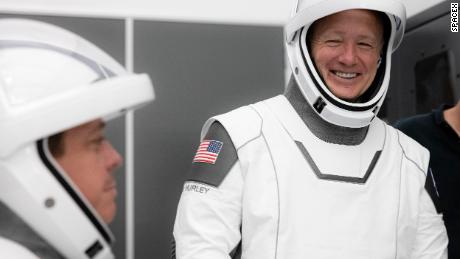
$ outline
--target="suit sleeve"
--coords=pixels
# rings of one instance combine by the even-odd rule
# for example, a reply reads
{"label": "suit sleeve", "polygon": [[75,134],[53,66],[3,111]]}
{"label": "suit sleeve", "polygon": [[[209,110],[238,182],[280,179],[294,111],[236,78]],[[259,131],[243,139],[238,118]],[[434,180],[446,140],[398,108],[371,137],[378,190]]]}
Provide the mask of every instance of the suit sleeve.
{"label": "suit sleeve", "polygon": [[419,210],[419,214],[416,237],[411,259],[447,259],[447,251],[448,239],[446,229],[442,218],[441,209],[439,203],[439,194],[437,191],[436,184],[430,168],[428,172],[424,191],[421,192]]}
{"label": "suit sleeve", "polygon": [[173,233],[175,244],[175,256],[179,259],[228,259],[239,245],[241,238],[241,206],[243,182],[240,166],[235,149],[228,134],[220,123],[215,122],[210,128],[204,140],[219,141],[222,145],[214,164],[194,159],[180,199],[177,211]]}

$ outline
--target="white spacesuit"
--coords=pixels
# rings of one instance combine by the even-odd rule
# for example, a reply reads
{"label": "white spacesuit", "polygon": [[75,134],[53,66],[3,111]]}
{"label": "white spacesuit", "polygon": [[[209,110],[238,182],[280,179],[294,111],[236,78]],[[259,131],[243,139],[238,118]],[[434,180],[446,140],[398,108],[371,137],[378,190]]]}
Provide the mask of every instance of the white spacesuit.
{"label": "white spacesuit", "polygon": [[[50,136],[93,120],[101,118],[105,121],[148,102],[154,99],[153,88],[148,76],[144,74],[133,74],[126,71],[121,65],[99,48],[75,34],[56,26],[36,21],[20,19],[0,19],[0,195],[0,202],[5,205],[60,254],[66,258],[114,258],[110,247],[114,237],[100,217],[52,156],[47,143]],[[0,243],[0,255],[19,253],[18,245],[2,239]],[[5,258],[25,258],[26,252],[13,257],[0,257]]]}
{"label": "white spacesuit", "polygon": [[[437,259],[446,258],[447,237],[437,201],[435,183],[428,173],[429,152],[417,143],[376,117],[388,87],[392,54],[402,39],[405,23],[405,10],[403,5],[395,1],[359,0],[310,0],[297,3],[293,17],[286,26],[286,47],[293,75],[285,94],[214,117],[207,121],[202,132],[202,141],[195,157],[179,203],[174,228],[175,256],[180,259],[260,258],[297,259],[311,258],[318,259],[381,259],[398,258]],[[383,46],[373,82],[357,101],[347,101],[334,95],[317,69],[308,45],[310,25],[321,18],[350,9],[376,10],[385,33]],[[336,73],[349,79],[357,73]],[[327,43],[333,48],[342,43]],[[367,51],[371,47],[359,45]]]}

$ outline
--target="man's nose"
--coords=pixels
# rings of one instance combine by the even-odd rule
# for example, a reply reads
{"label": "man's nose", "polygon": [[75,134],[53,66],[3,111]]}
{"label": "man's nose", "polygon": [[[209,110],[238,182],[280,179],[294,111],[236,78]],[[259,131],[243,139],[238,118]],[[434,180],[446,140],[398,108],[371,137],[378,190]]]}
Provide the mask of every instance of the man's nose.
{"label": "man's nose", "polygon": [[344,64],[344,65],[351,66],[356,64],[357,60],[357,47],[355,44],[349,43],[343,44],[342,51],[339,56],[338,61]]}
{"label": "man's nose", "polygon": [[106,141],[106,152],[105,150],[106,156],[105,155],[106,159],[107,166],[110,171],[113,171],[122,165],[123,159],[122,157],[118,152],[112,145],[109,141]]}

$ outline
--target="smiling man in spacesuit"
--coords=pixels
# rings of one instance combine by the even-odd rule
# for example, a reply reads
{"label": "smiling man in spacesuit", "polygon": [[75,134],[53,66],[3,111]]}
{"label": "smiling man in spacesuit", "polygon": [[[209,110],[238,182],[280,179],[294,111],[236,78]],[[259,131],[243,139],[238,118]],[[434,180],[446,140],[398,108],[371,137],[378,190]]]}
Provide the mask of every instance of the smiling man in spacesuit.
{"label": "smiling man in spacesuit", "polygon": [[174,230],[177,259],[198,259],[243,258],[274,258],[285,259],[318,258],[375,259],[400,258],[435,259],[446,258],[447,239],[434,183],[428,169],[429,153],[415,142],[376,117],[388,88],[392,53],[402,40],[405,23],[405,8],[397,1],[351,0],[299,1],[294,15],[285,27],[287,51],[293,75],[285,94],[214,117],[207,121],[203,129],[202,140],[194,160],[179,203]]}

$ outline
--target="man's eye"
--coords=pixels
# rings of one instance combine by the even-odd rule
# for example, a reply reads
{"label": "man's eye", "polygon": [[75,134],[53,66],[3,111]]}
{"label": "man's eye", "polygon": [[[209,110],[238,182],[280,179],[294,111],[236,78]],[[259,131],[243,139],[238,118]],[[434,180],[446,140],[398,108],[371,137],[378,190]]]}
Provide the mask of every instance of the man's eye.
{"label": "man's eye", "polygon": [[105,137],[97,137],[99,138],[95,138],[90,141],[90,145],[88,147],[93,150],[97,152],[99,152],[101,149],[105,140],[106,140]]}
{"label": "man's eye", "polygon": [[365,42],[360,42],[357,44],[361,47],[366,48],[370,48],[368,49],[373,48],[373,45],[369,43]]}
{"label": "man's eye", "polygon": [[330,39],[332,40],[327,40],[325,41],[326,45],[331,46],[338,46],[341,42],[340,40],[336,39]]}
{"label": "man's eye", "polygon": [[105,137],[99,137],[95,139],[91,142],[94,144],[100,145],[105,139]]}

